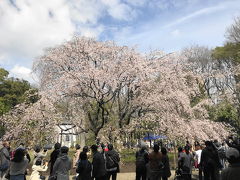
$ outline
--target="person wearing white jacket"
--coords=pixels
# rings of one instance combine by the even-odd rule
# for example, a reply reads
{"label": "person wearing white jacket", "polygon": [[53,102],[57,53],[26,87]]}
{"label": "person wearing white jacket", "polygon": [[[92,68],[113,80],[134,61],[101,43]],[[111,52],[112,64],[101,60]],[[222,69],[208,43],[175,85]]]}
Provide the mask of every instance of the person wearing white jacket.
{"label": "person wearing white jacket", "polygon": [[39,172],[42,172],[47,171],[48,167],[48,163],[46,161],[45,165],[42,165],[42,161],[43,160],[40,159],[36,160],[36,161],[35,165],[32,166],[32,170],[33,170],[30,177],[30,180],[41,180],[45,178],[42,178]]}

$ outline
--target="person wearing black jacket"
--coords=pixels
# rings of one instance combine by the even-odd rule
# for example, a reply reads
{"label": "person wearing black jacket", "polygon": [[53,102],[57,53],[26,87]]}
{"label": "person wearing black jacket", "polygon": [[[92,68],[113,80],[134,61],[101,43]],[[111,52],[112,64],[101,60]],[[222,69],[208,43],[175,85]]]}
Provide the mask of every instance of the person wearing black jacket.
{"label": "person wearing black jacket", "polygon": [[204,178],[204,180],[218,180],[219,178],[219,170],[221,165],[220,160],[218,156],[218,153],[213,144],[211,141],[206,141],[205,144],[206,146],[202,151],[200,165],[201,168],[203,168]]}
{"label": "person wearing black jacket", "polygon": [[91,173],[92,169],[92,165],[91,164],[87,159],[87,154],[85,153],[81,153],[79,159],[79,160],[76,171],[78,173],[77,180],[92,180]]}
{"label": "person wearing black jacket", "polygon": [[169,158],[167,154],[167,149],[164,147],[161,148],[162,157],[162,161],[164,166],[163,167],[162,180],[167,180],[171,175],[170,165],[169,162]]}
{"label": "person wearing black jacket", "polygon": [[146,145],[147,144],[143,143],[141,144],[141,148],[140,150],[136,152],[136,180],[146,180],[147,178],[147,168],[146,166],[149,160]]}
{"label": "person wearing black jacket", "polygon": [[107,170],[106,172],[105,164],[104,153],[102,153],[98,152],[98,146],[96,145],[92,145],[91,148],[93,156],[93,159],[92,164],[93,168],[92,175],[94,179],[95,177],[95,180],[106,180]]}
{"label": "person wearing black jacket", "polygon": [[117,178],[117,174],[119,171],[119,166],[120,158],[118,153],[113,149],[113,145],[112,144],[108,144],[108,150],[109,151],[105,152],[106,161],[107,175],[107,180],[111,180],[110,179],[112,176],[112,180],[116,180]]}
{"label": "person wearing black jacket", "polygon": [[60,143],[56,143],[54,147],[54,151],[51,153],[50,158],[50,162],[49,160],[50,166],[50,177],[52,175],[53,169],[54,164],[58,157],[60,153],[61,144]]}

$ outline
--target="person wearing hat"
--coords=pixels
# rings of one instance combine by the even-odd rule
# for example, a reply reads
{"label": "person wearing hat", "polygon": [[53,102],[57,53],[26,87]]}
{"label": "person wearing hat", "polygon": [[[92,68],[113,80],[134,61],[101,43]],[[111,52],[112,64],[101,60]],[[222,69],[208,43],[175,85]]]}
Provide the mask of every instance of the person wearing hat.
{"label": "person wearing hat", "polygon": [[70,158],[69,159],[68,154],[69,148],[65,146],[64,146],[60,148],[60,154],[55,163],[54,162],[53,171],[53,176],[56,177],[57,180],[69,180],[69,172],[71,168],[71,163],[72,165]]}
{"label": "person wearing hat", "polygon": [[228,168],[224,169],[221,174],[221,180],[239,180],[240,178],[240,155],[239,151],[235,148],[230,148],[226,151],[226,155],[227,159],[230,164]]}

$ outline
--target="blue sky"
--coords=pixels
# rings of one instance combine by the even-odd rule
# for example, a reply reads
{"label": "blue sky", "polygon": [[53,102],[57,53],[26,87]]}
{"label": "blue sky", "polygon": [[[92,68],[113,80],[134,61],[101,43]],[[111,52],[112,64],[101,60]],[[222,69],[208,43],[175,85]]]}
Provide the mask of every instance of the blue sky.
{"label": "blue sky", "polygon": [[240,15],[240,0],[40,0],[0,0],[0,66],[10,71],[11,75],[17,77],[33,81],[31,77],[31,69],[34,58],[41,55],[45,48],[54,46],[70,39],[75,33],[83,36],[94,37],[100,40],[113,40],[120,45],[136,46],[138,51],[145,52],[152,50],[162,50],[168,52],[178,51],[185,47],[196,44],[210,47],[221,46],[225,41],[224,35],[227,27],[233,23],[233,18]]}

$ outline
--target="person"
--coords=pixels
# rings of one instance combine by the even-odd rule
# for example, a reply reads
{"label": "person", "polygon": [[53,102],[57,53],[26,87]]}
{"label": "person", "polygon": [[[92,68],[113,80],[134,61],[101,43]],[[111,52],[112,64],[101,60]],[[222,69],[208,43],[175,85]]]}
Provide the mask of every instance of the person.
{"label": "person", "polygon": [[199,144],[198,143],[195,147],[196,150],[195,153],[196,169],[197,167],[199,170],[199,180],[202,180],[202,168],[200,166],[201,156],[202,150],[202,146]]}
{"label": "person", "polygon": [[221,173],[221,180],[239,180],[240,176],[240,160],[239,162],[240,155],[239,151],[235,148],[229,148],[226,152],[226,156],[228,161],[230,164],[228,168],[224,169]]}
{"label": "person", "polygon": [[80,155],[83,153],[87,154],[87,158],[88,160],[91,155],[91,152],[90,154],[88,146],[84,146],[82,151],[79,156],[79,160],[80,159]]}
{"label": "person", "polygon": [[16,149],[13,159],[10,162],[10,170],[9,172],[10,176],[10,180],[24,180],[25,178],[25,172],[26,172],[29,161],[25,156],[25,150],[21,148],[17,148],[19,149]]}
{"label": "person", "polygon": [[98,152],[98,146],[96,145],[92,145],[91,148],[93,156],[92,167],[93,165],[92,177],[96,179],[94,180],[106,180],[107,170],[106,172],[105,164],[104,153],[102,153]]}
{"label": "person", "polygon": [[3,143],[3,147],[0,151],[0,175],[1,179],[4,178],[4,177],[6,174],[9,167],[10,161],[10,155],[9,150],[10,146],[9,142],[5,141]]}
{"label": "person", "polygon": [[32,166],[32,170],[33,170],[30,177],[30,180],[41,180],[45,179],[45,177],[40,175],[39,171],[40,172],[44,172],[47,171],[48,167],[48,162],[45,162],[45,165],[42,165],[42,160],[40,159],[38,159],[34,162],[36,163]]}
{"label": "person", "polygon": [[227,168],[226,167],[226,159],[227,161],[226,157],[226,153],[227,147],[225,142],[224,141],[218,149],[218,153],[220,161],[221,164],[223,169]]}
{"label": "person", "polygon": [[111,180],[110,179],[112,176],[112,180],[116,180],[117,178],[117,174],[119,171],[119,166],[120,158],[118,153],[113,149],[113,145],[112,144],[108,144],[108,151],[105,152],[106,162],[107,178],[107,180]]}
{"label": "person", "polygon": [[50,166],[50,176],[52,176],[52,173],[54,164],[58,157],[60,153],[61,144],[60,143],[56,143],[54,146],[54,150],[50,155],[50,162],[49,160]]}
{"label": "person", "polygon": [[81,153],[79,159],[79,160],[76,171],[78,174],[78,175],[76,179],[79,180],[92,180],[91,173],[92,169],[92,165],[91,164],[87,159],[87,154],[85,153]]}
{"label": "person", "polygon": [[76,151],[73,157],[73,167],[75,168],[77,165],[80,155],[80,150],[81,146],[78,144],[76,144],[75,147]]}
{"label": "person", "polygon": [[160,180],[162,176],[163,169],[164,167],[163,168],[162,156],[161,152],[159,152],[160,147],[158,146],[160,145],[154,144],[153,150],[154,151],[149,154],[149,171],[150,169],[149,175],[149,179],[152,180]]}
{"label": "person", "polygon": [[184,150],[186,151],[184,152],[180,152],[179,154],[178,163],[179,161],[179,166],[182,171],[182,176],[184,180],[189,180],[193,179],[191,178],[193,162],[193,156],[190,152],[190,148],[189,146],[185,146]]}
{"label": "person", "polygon": [[162,180],[166,180],[171,176],[171,172],[169,162],[169,158],[167,154],[167,150],[164,146],[163,148],[161,148],[162,157],[163,167],[162,176]]}
{"label": "person", "polygon": [[[192,150],[192,146],[188,140],[186,142],[186,146],[184,147],[187,147],[189,150],[190,152]],[[183,149],[185,150],[185,148]]]}
{"label": "person", "polygon": [[[105,143],[101,143],[99,147],[100,149],[101,154],[102,153],[105,153],[105,148],[107,147],[103,144]],[[102,148],[100,148],[100,147],[101,147]]]}
{"label": "person", "polygon": [[138,152],[137,150],[135,157],[136,157],[136,180],[146,180],[147,176],[147,168],[146,166],[148,162],[148,154],[147,150],[146,145],[145,143],[141,143],[141,148]]}
{"label": "person", "polygon": [[57,178],[57,180],[69,180],[69,172],[71,168],[71,163],[72,165],[70,158],[69,159],[68,154],[69,148],[65,146],[62,146],[60,149],[60,154],[59,156],[55,162],[53,168],[53,173],[52,171],[53,176]]}
{"label": "person", "polygon": [[220,163],[219,156],[218,158],[218,153],[213,144],[211,141],[206,141],[205,144],[206,147],[202,150],[201,158],[200,163],[200,165],[203,170],[204,176],[204,180],[218,180],[219,178],[219,168],[221,164]]}
{"label": "person", "polygon": [[45,159],[43,158],[47,156],[47,149],[43,149],[45,150],[42,152],[41,151],[41,147],[40,146],[36,146],[34,151],[34,155],[33,164],[37,163],[36,162],[36,160],[40,159],[42,160]]}

